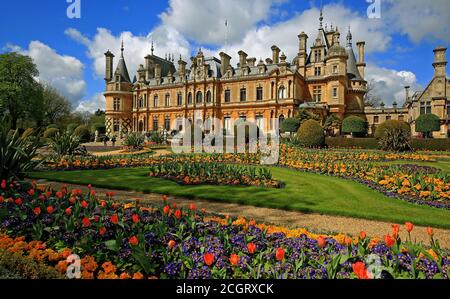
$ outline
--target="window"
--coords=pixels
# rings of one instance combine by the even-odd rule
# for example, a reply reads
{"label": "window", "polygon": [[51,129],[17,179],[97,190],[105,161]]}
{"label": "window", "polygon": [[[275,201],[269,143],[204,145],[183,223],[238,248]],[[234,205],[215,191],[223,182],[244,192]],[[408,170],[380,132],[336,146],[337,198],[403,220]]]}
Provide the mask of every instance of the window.
{"label": "window", "polygon": [[317,86],[313,87],[313,98],[315,102],[321,102],[321,86]]}
{"label": "window", "polygon": [[421,102],[420,105],[420,112],[421,116],[423,114],[431,114],[431,102],[429,101],[425,102]]}
{"label": "window", "polygon": [[226,131],[226,132],[230,132],[231,130],[231,118],[229,117],[225,117],[224,120],[224,127]]}
{"label": "window", "polygon": [[317,76],[321,76],[321,67],[315,67],[314,72],[316,73],[313,75]]}
{"label": "window", "polygon": [[256,100],[258,101],[262,101],[263,99],[263,88],[261,87],[257,87],[256,92]]}
{"label": "window", "polygon": [[155,118],[153,120],[153,131],[158,131],[158,120],[159,119]]}
{"label": "window", "polygon": [[399,121],[404,121],[404,116],[402,115],[401,114],[398,118]]}
{"label": "window", "polygon": [[166,131],[170,131],[170,118],[168,117],[166,117],[164,121],[164,128]]}
{"label": "window", "polygon": [[143,108],[143,100],[142,95],[139,99],[138,106],[139,108]]}
{"label": "window", "polygon": [[168,107],[170,106],[170,96],[168,93],[165,97],[165,106]]}
{"label": "window", "polygon": [[283,86],[281,86],[278,91],[278,98],[281,99],[285,99],[286,95],[285,94],[285,87]]}
{"label": "window", "polygon": [[177,104],[178,106],[182,106],[183,102],[182,98],[182,94],[180,93],[178,93],[177,96]]}
{"label": "window", "polygon": [[189,92],[188,97],[188,105],[192,105],[192,94],[193,93]]}
{"label": "window", "polygon": [[315,62],[320,62],[321,60],[321,50],[315,50],[314,52]]}
{"label": "window", "polygon": [[386,121],[391,120],[391,116],[387,115],[389,116],[386,116]]}
{"label": "window", "polygon": [[374,124],[378,124],[379,122],[379,116],[374,116]]}
{"label": "window", "polygon": [[196,99],[196,103],[199,104],[203,102],[203,96],[202,92],[198,91],[200,92],[197,92]]}
{"label": "window", "polygon": [[447,102],[447,115],[450,116],[450,102]]}
{"label": "window", "polygon": [[118,119],[114,119],[113,122],[113,131],[115,132],[119,132],[120,130],[120,120]]}
{"label": "window", "polygon": [[121,102],[120,98],[114,98],[113,103],[113,110],[116,111],[120,111],[121,108],[120,107]]}
{"label": "window", "polygon": [[231,91],[229,90],[225,90],[224,99],[225,102],[228,103],[231,101]]}
{"label": "window", "polygon": [[333,87],[333,97],[336,98],[338,97],[338,88],[337,87]]}
{"label": "window", "polygon": [[211,91],[208,90],[206,96],[206,101],[207,103],[211,103],[212,101],[212,96]]}
{"label": "window", "polygon": [[246,90],[247,89],[243,88],[241,89],[240,90],[240,101],[242,102],[246,101]]}
{"label": "window", "polygon": [[144,94],[144,104],[143,102],[144,107],[147,107],[147,94]]}
{"label": "window", "polygon": [[338,66],[337,65],[333,65],[333,74],[338,74]]}
{"label": "window", "polygon": [[153,105],[155,108],[158,107],[158,95],[156,95],[154,96]]}

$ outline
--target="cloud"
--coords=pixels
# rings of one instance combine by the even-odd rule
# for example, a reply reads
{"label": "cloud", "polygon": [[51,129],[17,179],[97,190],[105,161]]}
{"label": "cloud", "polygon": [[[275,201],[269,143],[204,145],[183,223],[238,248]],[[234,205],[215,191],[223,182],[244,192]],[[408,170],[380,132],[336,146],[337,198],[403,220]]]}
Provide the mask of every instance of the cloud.
{"label": "cloud", "polygon": [[416,0],[384,0],[382,8],[382,17],[388,24],[387,28],[390,31],[399,32],[408,36],[413,42],[418,43],[423,40],[432,41],[438,40],[450,43],[450,30],[448,24],[450,17],[450,2],[447,0],[434,0],[430,1]]}
{"label": "cloud", "polygon": [[8,50],[18,52],[23,55],[27,55],[31,57],[39,70],[39,76],[38,80],[46,82],[50,84],[70,100],[75,105],[80,101],[85,94],[86,90],[86,83],[83,78],[84,66],[81,61],[74,57],[65,55],[61,55],[47,45],[39,41],[31,41],[27,49],[23,49],[18,46],[10,44],[6,46]]}
{"label": "cloud", "polygon": [[[173,28],[191,40],[201,44],[207,44],[220,45],[224,44],[227,37],[230,43],[234,43],[240,41],[244,33],[255,27],[260,22],[268,19],[273,11],[272,9],[285,0],[217,0],[213,1],[195,0],[170,0],[168,9],[159,16],[164,24]],[[226,21],[228,21],[228,30],[225,26]]]}
{"label": "cloud", "polygon": [[404,86],[410,86],[413,91],[418,90],[421,88],[417,81],[416,75],[412,72],[404,70],[395,70],[377,66],[373,64],[369,63],[366,70],[367,80],[373,82],[374,89],[372,92],[375,96],[379,97],[387,106],[391,106],[395,100],[401,107],[405,100],[405,93]]}
{"label": "cloud", "polygon": [[76,109],[76,111],[81,112],[88,112],[92,113],[98,110],[98,109],[103,110],[105,109],[106,102],[104,97],[102,93],[97,93],[90,99],[81,101]]}

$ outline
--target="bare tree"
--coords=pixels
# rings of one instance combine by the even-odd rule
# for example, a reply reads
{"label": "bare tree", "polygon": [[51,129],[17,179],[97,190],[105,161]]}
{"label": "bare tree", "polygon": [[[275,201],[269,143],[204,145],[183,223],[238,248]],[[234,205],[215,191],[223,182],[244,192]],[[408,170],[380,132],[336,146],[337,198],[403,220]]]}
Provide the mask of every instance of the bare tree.
{"label": "bare tree", "polygon": [[367,84],[367,91],[364,98],[364,102],[366,107],[376,107],[380,105],[382,101],[374,92],[374,91],[376,88],[376,83],[373,78]]}

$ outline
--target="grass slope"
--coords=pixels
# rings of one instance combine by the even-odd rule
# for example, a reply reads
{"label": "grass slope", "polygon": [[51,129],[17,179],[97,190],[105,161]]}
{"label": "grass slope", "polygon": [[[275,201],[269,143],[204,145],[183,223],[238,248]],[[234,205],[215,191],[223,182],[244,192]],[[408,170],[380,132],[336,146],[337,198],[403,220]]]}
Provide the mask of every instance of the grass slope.
{"label": "grass slope", "polygon": [[286,189],[274,189],[253,187],[205,186],[181,186],[172,181],[147,177],[148,168],[130,168],[125,169],[100,170],[61,172],[42,172],[29,174],[31,178],[41,178],[56,181],[77,184],[91,184],[96,187],[112,189],[140,191],[146,193],[157,193],[183,197],[203,199],[287,210],[334,215],[402,223],[410,221],[417,225],[450,228],[450,211],[412,204],[395,199],[389,198],[359,183],[338,178],[309,173],[305,173],[283,168],[271,168],[274,178],[286,182]]}

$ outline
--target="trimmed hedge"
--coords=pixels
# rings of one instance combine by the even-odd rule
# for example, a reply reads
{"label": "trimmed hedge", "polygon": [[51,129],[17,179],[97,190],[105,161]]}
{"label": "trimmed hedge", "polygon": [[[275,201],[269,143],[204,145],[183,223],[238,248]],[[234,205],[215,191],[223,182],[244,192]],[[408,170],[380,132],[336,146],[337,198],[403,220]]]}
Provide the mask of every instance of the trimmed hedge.
{"label": "trimmed hedge", "polygon": [[324,130],[320,123],[314,120],[307,120],[301,125],[299,129],[296,137],[299,142],[302,146],[309,147],[322,147],[325,143],[325,137]]}
{"label": "trimmed hedge", "polygon": [[84,125],[80,125],[75,129],[73,133],[74,135],[79,137],[81,142],[84,143],[89,142],[91,138],[91,136],[90,131],[88,127]]}
{"label": "trimmed hedge", "polygon": [[[327,147],[338,148],[350,148],[373,149],[378,149],[378,141],[374,138],[351,138],[333,137],[329,137],[325,140]],[[450,151],[450,139],[411,139],[411,147],[415,150],[444,151]]]}

